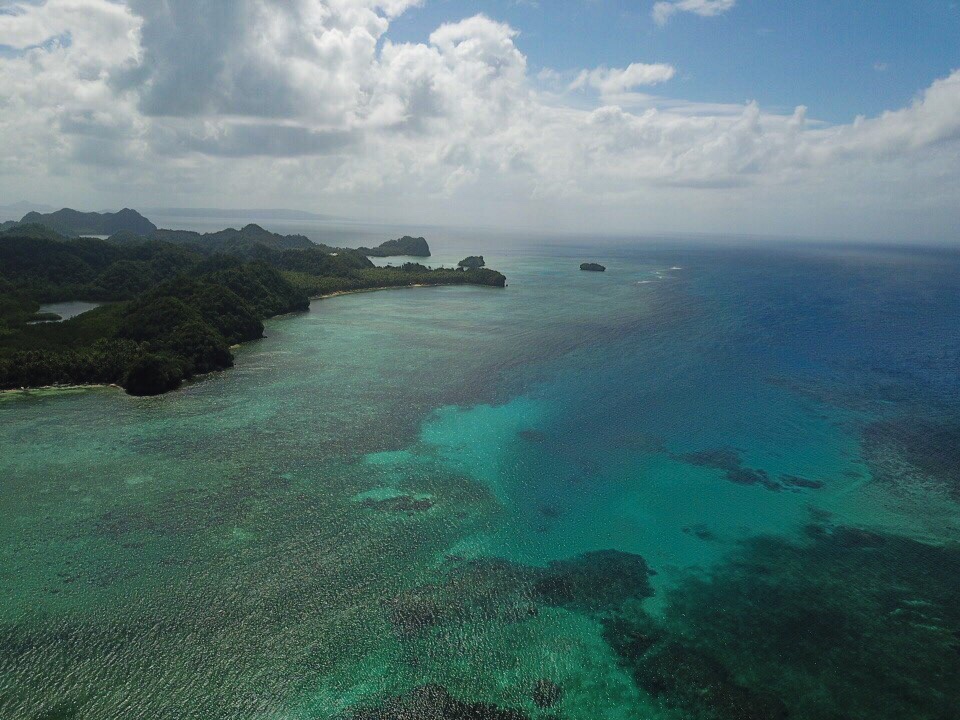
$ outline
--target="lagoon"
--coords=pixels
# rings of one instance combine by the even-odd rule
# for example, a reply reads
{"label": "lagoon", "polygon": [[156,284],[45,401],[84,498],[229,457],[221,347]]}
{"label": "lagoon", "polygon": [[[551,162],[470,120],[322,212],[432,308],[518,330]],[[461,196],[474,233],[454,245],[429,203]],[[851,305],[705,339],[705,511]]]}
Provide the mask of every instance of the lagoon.
{"label": "lagoon", "polygon": [[[510,279],[506,290],[443,286],[315,300],[308,313],[270,320],[266,339],[239,348],[236,367],[157,398],[134,398],[110,389],[10,394],[0,405],[0,717],[362,718],[402,708],[454,707],[466,717],[594,718],[945,717],[957,706],[960,623],[960,487],[953,472],[959,424],[960,255],[946,251],[635,243],[583,250],[575,246],[508,246],[477,249]],[[463,248],[436,243],[438,263],[460,260]],[[578,270],[585,258],[608,267],[601,275]]]}

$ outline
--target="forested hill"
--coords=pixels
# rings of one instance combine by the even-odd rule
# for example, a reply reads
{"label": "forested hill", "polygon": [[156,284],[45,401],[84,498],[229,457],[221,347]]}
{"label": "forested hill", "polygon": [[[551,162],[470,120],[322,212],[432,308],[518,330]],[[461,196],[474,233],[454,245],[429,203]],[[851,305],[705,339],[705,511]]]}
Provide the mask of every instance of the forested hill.
{"label": "forested hill", "polygon": [[[238,230],[232,228],[216,232],[202,234],[190,231],[170,230],[156,230],[148,238],[191,247],[201,252],[212,253],[225,253],[249,255],[259,248],[264,247],[272,250],[311,249],[319,247],[304,235],[281,235],[268,231],[256,224],[250,224]],[[123,233],[109,238],[113,241],[128,243],[144,240],[127,233]]]}
{"label": "forested hill", "polygon": [[305,249],[318,247],[328,252],[356,252],[368,257],[430,257],[431,251],[425,238],[406,236],[386,241],[375,248],[336,248],[312,241],[304,235],[282,235],[268,231],[256,224],[249,224],[239,230],[231,228],[225,230],[202,234],[194,231],[158,229],[156,225],[135,210],[125,209],[115,213],[82,212],[66,208],[50,213],[29,212],[19,223],[8,221],[0,225],[0,232],[21,225],[40,225],[66,237],[107,236],[112,242],[125,243],[159,240],[190,247],[200,252],[211,253],[251,254],[258,245],[274,250]]}
{"label": "forested hill", "polygon": [[30,212],[22,218],[21,223],[42,225],[64,236],[75,237],[86,235],[110,235],[120,232],[129,232],[144,236],[148,236],[158,229],[154,224],[134,210],[126,209],[113,213],[82,212],[65,208],[51,213]]}
{"label": "forested hill", "polygon": [[389,240],[374,248],[361,247],[356,250],[364,255],[374,257],[395,257],[399,256],[428,257],[432,254],[424,237],[403,236],[397,239]]}
{"label": "forested hill", "polygon": [[[130,236],[118,239],[66,238],[41,225],[19,225],[0,233],[0,389],[65,384],[117,383],[133,394],[157,394],[175,388],[194,375],[232,366],[231,345],[263,336],[263,319],[282,313],[308,309],[310,296],[357,289],[418,285],[471,284],[504,287],[505,277],[493,270],[431,269],[413,263],[397,268],[377,268],[358,251],[331,251],[298,236],[277,236],[256,226],[210,234],[218,237],[213,245],[178,234],[178,242]],[[62,323],[32,324],[41,303],[80,300],[108,303]]]}

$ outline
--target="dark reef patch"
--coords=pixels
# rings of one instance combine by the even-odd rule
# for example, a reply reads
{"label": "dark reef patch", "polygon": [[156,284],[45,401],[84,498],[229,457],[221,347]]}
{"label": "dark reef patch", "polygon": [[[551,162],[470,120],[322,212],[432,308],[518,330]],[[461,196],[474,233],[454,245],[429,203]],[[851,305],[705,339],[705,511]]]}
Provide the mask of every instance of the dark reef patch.
{"label": "dark reef patch", "polygon": [[808,527],[805,545],[774,538],[757,538],[705,578],[690,578],[669,593],[662,622],[633,607],[603,619],[605,638],[640,688],[685,717],[714,719],[791,718],[801,719],[846,718],[946,720],[957,717],[960,695],[960,548],[930,546],[902,537],[816,523]]}
{"label": "dark reef patch", "polygon": [[875,422],[867,426],[862,433],[862,445],[864,458],[875,481],[906,490],[913,489],[937,489],[960,501],[960,422],[933,422],[920,418],[906,416],[899,419]]}
{"label": "dark reef patch", "polygon": [[809,479],[797,476],[784,474],[780,476],[780,481],[782,485],[789,488],[812,489],[821,489],[824,485],[823,481]]}
{"label": "dark reef patch", "polygon": [[670,707],[684,712],[685,716],[711,718],[735,718],[739,720],[778,720],[789,716],[786,706],[775,696],[756,692],[735,681],[727,668],[710,656],[682,643],[668,642],[650,653],[632,667],[634,678],[638,686]]}
{"label": "dark reef patch", "polygon": [[654,574],[642,557],[624,552],[608,550],[592,552],[570,559],[551,562],[547,567],[529,566],[501,559],[464,560],[456,557],[449,558],[443,580],[401,592],[386,603],[387,617],[400,640],[414,639],[443,626],[471,621],[517,623],[538,615],[541,607],[558,607],[590,614],[606,615],[620,611],[629,601],[642,600],[654,594],[649,577]]}
{"label": "dark reef patch", "polygon": [[767,489],[776,491],[782,489],[781,485],[769,477],[767,471],[750,469],[744,466],[739,452],[730,448],[704,450],[680,455],[676,458],[691,465],[719,470],[723,472],[727,480],[736,484],[745,485],[758,485]]}
{"label": "dark reef patch", "polygon": [[561,687],[549,679],[539,679],[535,684],[533,689],[532,696],[535,705],[540,708],[549,708],[554,706],[562,698],[563,692]]}
{"label": "dark reef patch", "polygon": [[740,452],[731,448],[717,448],[676,455],[675,459],[691,465],[719,470],[723,472],[727,480],[736,484],[751,486],[759,486],[771,491],[813,489],[823,488],[823,482],[790,475],[782,475],[777,479],[772,478],[765,470],[745,467]]}
{"label": "dark reef patch", "polygon": [[601,612],[615,610],[628,600],[645,598],[654,595],[649,578],[652,572],[643,558],[638,555],[614,550],[604,550],[586,553],[573,559],[551,562],[535,581],[533,587],[536,597],[547,604],[585,611]]}
{"label": "dark reef patch", "polygon": [[546,441],[547,437],[545,433],[539,430],[533,429],[527,429],[517,432],[518,436],[522,439],[532,443],[541,443]]}
{"label": "dark reef patch", "polygon": [[716,534],[703,524],[697,524],[692,526],[682,528],[683,533],[692,535],[700,540],[709,541],[717,540]]}
{"label": "dark reef patch", "polygon": [[771,693],[751,689],[736,681],[729,669],[711,655],[696,648],[681,637],[674,637],[647,615],[636,615],[629,618],[609,618],[604,621],[604,637],[620,659],[621,664],[632,676],[637,686],[669,708],[682,711],[685,717],[724,720],[777,720],[788,717],[787,707]]}
{"label": "dark reef patch", "polygon": [[424,685],[398,697],[389,700],[377,707],[359,710],[343,716],[343,720],[527,720],[529,716],[517,710],[503,709],[491,704],[476,702],[462,701],[452,696],[444,687],[437,685]]}
{"label": "dark reef patch", "polygon": [[440,600],[439,588],[428,586],[408,591],[394,598],[389,602],[388,615],[391,625],[401,638],[416,636],[442,623],[452,621],[459,613],[459,608],[452,603],[445,603]]}

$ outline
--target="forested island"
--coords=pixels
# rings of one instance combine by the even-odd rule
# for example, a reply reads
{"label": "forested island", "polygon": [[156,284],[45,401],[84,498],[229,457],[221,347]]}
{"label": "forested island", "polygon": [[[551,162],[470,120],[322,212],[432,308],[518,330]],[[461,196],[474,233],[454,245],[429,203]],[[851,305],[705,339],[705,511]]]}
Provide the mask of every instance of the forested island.
{"label": "forested island", "polygon": [[[146,236],[125,228],[104,239],[68,237],[46,225],[17,223],[0,233],[0,389],[81,384],[118,384],[134,395],[153,395],[175,389],[190,377],[233,365],[232,345],[262,337],[265,318],[309,308],[309,298],[345,291],[405,286],[464,284],[504,287],[506,277],[490,269],[430,269],[416,262],[380,269],[362,251],[317,245],[304,236],[275,234],[255,225],[206,234],[150,229],[128,214],[124,217],[149,232]],[[45,317],[37,313],[42,303],[83,300],[106,304],[61,323],[30,324]],[[77,218],[62,211],[44,217]],[[88,224],[102,221],[83,216],[79,221]]]}
{"label": "forested island", "polygon": [[485,261],[483,256],[469,256],[458,263],[458,267],[469,269],[472,268],[481,268],[485,266]]}
{"label": "forested island", "polygon": [[[117,242],[129,241],[160,240],[182,245],[202,245],[204,250],[210,252],[234,252],[237,248],[238,238],[249,247],[253,245],[263,245],[276,250],[313,248],[318,247],[329,252],[336,252],[340,249],[314,242],[302,235],[278,235],[253,224],[247,225],[241,230],[229,229],[217,232],[201,234],[191,231],[160,229],[137,211],[126,208],[114,213],[84,212],[66,208],[50,213],[29,212],[19,221],[6,221],[0,224],[0,232],[18,227],[43,226],[65,237],[106,236]],[[355,251],[367,257],[428,257],[432,254],[424,237],[403,236],[397,239],[389,240],[374,248],[359,247]]]}
{"label": "forested island", "polygon": [[429,257],[431,253],[427,241],[422,237],[404,236],[398,239],[388,241],[375,248],[358,248],[358,252],[371,257],[395,257],[400,256]]}
{"label": "forested island", "polygon": [[583,271],[596,272],[605,272],[606,267],[600,264],[591,262],[587,262],[580,265],[580,269]]}

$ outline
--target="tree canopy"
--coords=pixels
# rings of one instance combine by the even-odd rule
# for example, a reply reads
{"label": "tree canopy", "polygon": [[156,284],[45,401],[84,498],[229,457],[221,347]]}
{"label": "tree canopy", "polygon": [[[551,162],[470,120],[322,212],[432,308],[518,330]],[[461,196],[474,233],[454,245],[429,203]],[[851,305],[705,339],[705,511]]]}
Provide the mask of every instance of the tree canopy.
{"label": "tree canopy", "polygon": [[[309,297],[344,290],[417,285],[470,284],[504,287],[505,276],[488,269],[430,269],[418,263],[379,268],[360,252],[315,245],[303,236],[280,236],[255,226],[203,235],[179,231],[155,231],[149,239],[126,229],[107,240],[64,237],[43,224],[19,224],[0,232],[0,389],[62,384],[112,383],[122,385],[130,394],[151,395],[174,389],[193,376],[233,365],[232,345],[263,337],[265,319],[281,314],[309,309]],[[78,300],[102,302],[106,304],[65,321],[35,324],[42,303]]]}

